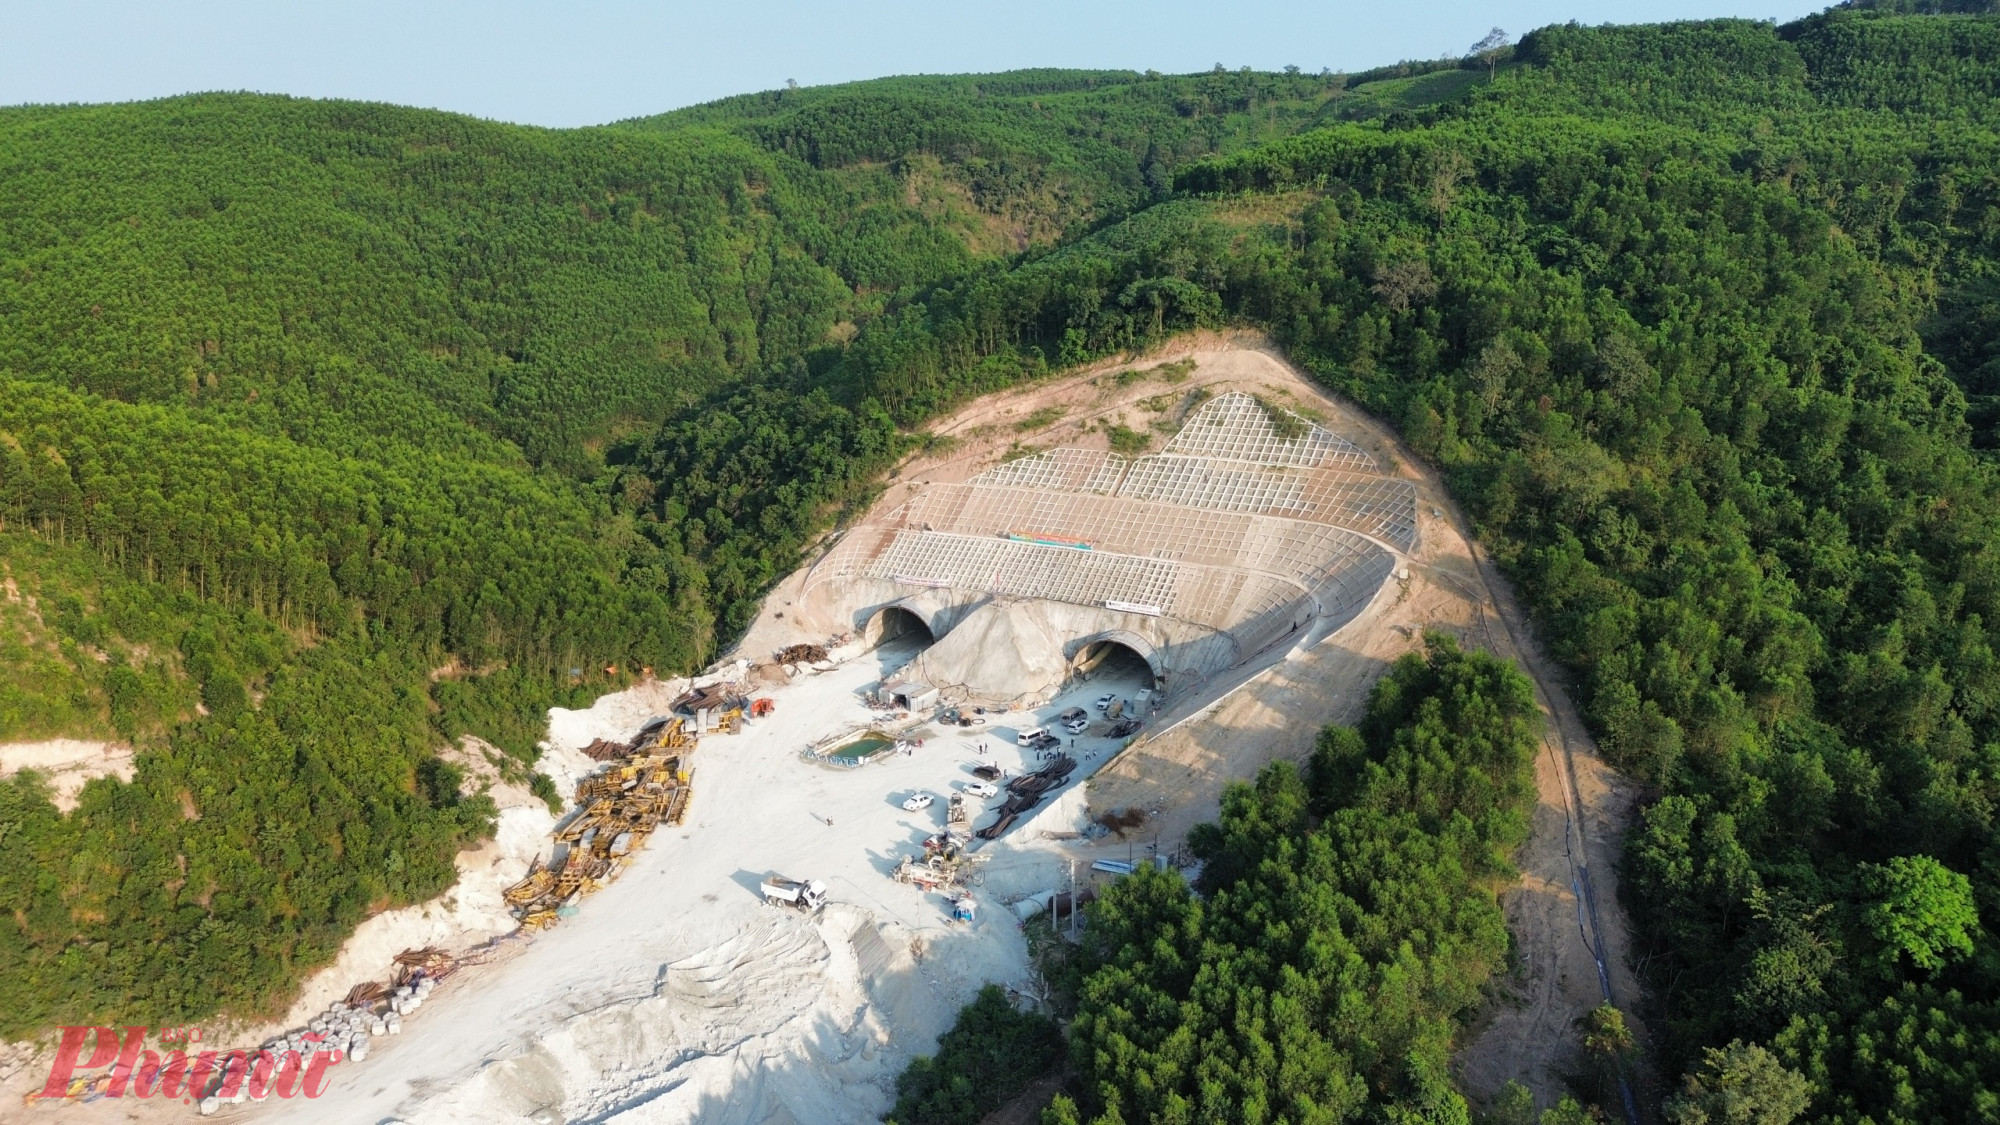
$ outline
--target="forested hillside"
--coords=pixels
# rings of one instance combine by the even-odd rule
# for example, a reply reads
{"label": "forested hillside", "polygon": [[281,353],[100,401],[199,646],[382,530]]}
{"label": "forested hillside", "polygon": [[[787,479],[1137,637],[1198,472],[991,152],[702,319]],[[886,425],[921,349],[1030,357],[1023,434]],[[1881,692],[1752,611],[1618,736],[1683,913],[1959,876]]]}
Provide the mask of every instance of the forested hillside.
{"label": "forested hillside", "polygon": [[1489,889],[1509,872],[1506,856],[1526,838],[1539,719],[1530,682],[1517,668],[1484,653],[1461,653],[1449,637],[1430,636],[1424,654],[1404,656],[1373,689],[1362,726],[1324,730],[1305,772],[1283,760],[1225,791],[1219,823],[1200,826],[1188,843],[1206,864],[1194,889],[1174,874],[1146,870],[1113,885],[1091,913],[1071,1051],[1080,1097],[1052,1106],[1047,1121],[1335,1121],[1388,1112],[1423,1122],[1463,1118],[1463,1105],[1447,1077],[1453,1015],[1476,1004],[1487,973],[1503,962],[1506,925]]}
{"label": "forested hillside", "polygon": [[[981,229],[968,232],[976,242],[1016,251],[1077,234],[1107,217],[1122,215],[1170,193],[1173,170],[1184,162],[1282,137],[1330,121],[1380,112],[1382,82],[1400,70],[1349,76],[1231,72],[1220,69],[1206,75],[1178,76],[1124,72],[1026,71],[992,75],[910,77],[814,89],[791,89],[738,97],[621,125],[671,133],[696,125],[714,125],[860,186],[894,176],[907,198],[935,215],[948,198],[973,205],[982,218]],[[1446,76],[1467,80],[1473,73],[1453,66]],[[1456,90],[1428,90],[1435,98]]]}
{"label": "forested hillside", "polygon": [[[1315,111],[1340,82],[1240,74],[1191,80],[1124,76],[1139,87],[1227,88],[1213,105],[1160,102],[1120,111],[1119,148],[1031,120],[980,150],[1038,186],[1029,194],[969,194],[973,157],[906,136],[895,112],[788,127],[816,155],[871,129],[895,165],[836,170],[720,125],[546,131],[377,105],[211,94],[134,105],[0,109],[0,660],[0,741],[59,736],[130,738],[142,748],[133,784],[93,783],[76,813],[60,818],[27,775],[0,786],[0,833],[17,859],[0,872],[14,915],[0,930],[0,1033],[86,1018],[177,1022],[274,1004],[368,912],[443,891],[456,850],[489,829],[432,749],[470,729],[532,762],[538,715],[653,669],[698,669],[725,644],[762,589],[907,440],[879,406],[814,390],[862,323],[940,280],[1005,271],[1014,243],[988,237],[997,224],[1055,233],[1132,206],[1143,160],[1161,191],[1175,162],[1283,131],[1261,116],[1281,98]],[[1176,129],[1173,154],[1150,153],[1147,115]],[[633,462],[640,444],[655,480],[606,469],[606,455]]]}
{"label": "forested hillside", "polygon": [[1265,320],[1328,381],[1401,420],[1414,445],[1444,466],[1496,555],[1512,568],[1611,756],[1660,792],[1629,842],[1627,873],[1668,1074],[1698,1066],[1703,1048],[1762,1043],[1812,1084],[1811,1116],[1842,1120],[1946,1120],[1994,1095],[2000,962],[1979,917],[2000,903],[1992,785],[2000,759],[2000,670],[1992,653],[2000,609],[2000,512],[1990,448],[1987,287],[1999,233],[1992,126],[2000,25],[1985,19],[1886,19],[1839,12],[1781,29],[1735,23],[1533,33],[1518,48],[1525,65],[1491,90],[1402,130],[1321,132],[1185,172],[1181,186],[1201,192],[1296,193],[1306,247],[1235,256],[1237,310]]}
{"label": "forested hillside", "polygon": [[[683,669],[712,655],[814,534],[869,491],[925,418],[966,396],[1203,325],[1257,324],[1325,382],[1392,420],[1445,474],[1514,578],[1610,756],[1650,788],[1625,861],[1660,1072],[1690,1077],[1674,1121],[1739,1120],[1932,1121],[1990,1118],[2000,1086],[2000,662],[2000,480],[2000,21],[1843,9],[1781,27],[1744,21],[1534,31],[1503,62],[1345,76],[1033,72],[778,91],[596,130],[545,132],[375,106],[225,96],[0,114],[0,553],[27,602],[0,602],[0,656],[33,672],[0,685],[0,737],[117,730],[147,746],[135,784],[100,783],[63,819],[25,781],[0,791],[0,836],[30,862],[0,868],[15,914],[0,930],[0,992],[7,1031],[94,1012],[165,1022],[268,1004],[367,910],[435,891],[483,816],[428,756],[438,737],[520,716],[642,664]],[[1106,943],[1073,1025],[1074,1119],[1141,1121],[1229,1103],[1247,1120],[1464,1119],[1436,1060],[1502,951],[1483,912],[1508,839],[1505,754],[1481,761],[1499,795],[1468,800],[1468,776],[1414,765],[1401,717],[1334,746],[1336,790],[1277,774],[1235,796],[1210,848],[1257,871],[1201,888],[1217,902],[1278,878],[1267,858],[1311,853],[1318,945],[1199,921],[1242,973],[1183,996],[1187,1035],[1154,1042],[1124,1023],[1139,975],[1169,971],[1167,951]],[[1439,902],[1346,907],[1336,846],[1433,855]],[[1204,900],[1147,879],[1099,920],[1201,915]],[[1290,998],[1333,950],[1342,989],[1301,1013]],[[1391,797],[1464,814],[1449,827],[1395,821]],[[1243,1050],[1207,1071],[1175,1061],[1203,1036]],[[1398,947],[1365,928],[1379,914],[1436,939]],[[1409,972],[1433,984],[1402,1009],[1390,984]],[[1482,697],[1507,698],[1504,674],[1479,670]],[[430,685],[428,669],[506,669]],[[1277,1066],[1269,1034],[1315,1065]],[[1340,1013],[1402,1018],[1391,1034]]]}
{"label": "forested hillside", "polygon": [[[1983,918],[1999,904],[2000,669],[1994,659],[2000,505],[1993,464],[1995,194],[1994,93],[2000,22],[1839,11],[1781,28],[1745,22],[1538,31],[1519,43],[1513,67],[1466,99],[1369,125],[1325,128],[1181,171],[1177,200],[1014,271],[985,298],[954,287],[925,299],[921,331],[883,317],[916,381],[872,364],[865,333],[844,370],[887,397],[941,369],[971,372],[968,325],[1023,346],[1084,357],[1190,323],[1261,323],[1326,382],[1400,422],[1413,445],[1440,465],[1523,592],[1612,758],[1653,788],[1624,873],[1644,949],[1657,1066],[1690,1082],[1667,1106],[1674,1120],[1955,1120],[1985,1113],[2000,1077],[2000,957]],[[1324,1091],[1272,1060],[1241,1104],[1304,1105]]]}

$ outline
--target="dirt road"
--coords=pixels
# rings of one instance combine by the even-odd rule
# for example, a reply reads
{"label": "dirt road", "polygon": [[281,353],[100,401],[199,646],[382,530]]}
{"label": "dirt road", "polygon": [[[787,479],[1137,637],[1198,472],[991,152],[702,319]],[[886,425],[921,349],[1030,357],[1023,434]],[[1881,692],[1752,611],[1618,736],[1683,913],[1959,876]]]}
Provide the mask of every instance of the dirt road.
{"label": "dirt road", "polygon": [[[1089,788],[1092,809],[1140,808],[1154,815],[1144,831],[1171,843],[1216,814],[1222,784],[1249,777],[1278,757],[1302,759],[1325,723],[1358,721],[1368,691],[1390,661],[1418,646],[1424,631],[1437,628],[1520,663],[1534,681],[1548,723],[1536,770],[1537,802],[1529,840],[1516,859],[1522,878],[1502,899],[1518,949],[1513,972],[1501,983],[1501,998],[1479,1016],[1461,1046],[1455,1069],[1467,1093],[1482,1099],[1513,1079],[1529,1087],[1542,1107],[1560,1098],[1576,1047],[1575,1020],[1606,997],[1626,1008],[1639,993],[1628,960],[1629,936],[1618,901],[1614,863],[1636,799],[1633,786],[1604,762],[1567,693],[1561,673],[1542,653],[1508,585],[1476,543],[1437,475],[1408,453],[1388,426],[1318,389],[1254,336],[1204,341],[1192,382],[1253,383],[1294,394],[1297,401],[1418,485],[1421,539],[1405,580],[1392,582],[1362,615],[1330,639],[1263,673],[1192,722],[1133,748],[1105,769]],[[1627,1018],[1643,1040],[1644,1029],[1628,1009]]]}

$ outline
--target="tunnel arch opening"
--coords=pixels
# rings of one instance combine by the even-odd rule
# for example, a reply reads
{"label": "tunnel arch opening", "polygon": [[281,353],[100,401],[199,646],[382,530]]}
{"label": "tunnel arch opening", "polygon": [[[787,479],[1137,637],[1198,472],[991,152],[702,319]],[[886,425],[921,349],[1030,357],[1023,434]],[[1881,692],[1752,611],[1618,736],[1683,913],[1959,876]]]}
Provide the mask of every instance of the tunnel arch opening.
{"label": "tunnel arch opening", "polygon": [[1084,642],[1076,651],[1071,663],[1072,672],[1078,679],[1089,680],[1107,679],[1122,682],[1137,681],[1143,689],[1157,689],[1161,684],[1153,664],[1138,647],[1117,638],[1101,637]]}
{"label": "tunnel arch opening", "polygon": [[927,621],[919,614],[904,606],[890,605],[882,608],[870,617],[863,637],[871,647],[895,642],[912,643],[924,648],[934,643],[936,638]]}

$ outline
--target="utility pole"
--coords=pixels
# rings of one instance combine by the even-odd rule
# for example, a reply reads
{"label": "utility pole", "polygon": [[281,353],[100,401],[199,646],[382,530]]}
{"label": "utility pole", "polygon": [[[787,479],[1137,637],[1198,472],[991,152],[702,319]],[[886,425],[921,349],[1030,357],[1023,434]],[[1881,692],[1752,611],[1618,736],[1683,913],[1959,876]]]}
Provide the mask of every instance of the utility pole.
{"label": "utility pole", "polygon": [[1075,939],[1076,927],[1077,891],[1076,887],[1075,862],[1073,858],[1068,862],[1070,898],[1068,923],[1069,927],[1069,936],[1072,941]]}

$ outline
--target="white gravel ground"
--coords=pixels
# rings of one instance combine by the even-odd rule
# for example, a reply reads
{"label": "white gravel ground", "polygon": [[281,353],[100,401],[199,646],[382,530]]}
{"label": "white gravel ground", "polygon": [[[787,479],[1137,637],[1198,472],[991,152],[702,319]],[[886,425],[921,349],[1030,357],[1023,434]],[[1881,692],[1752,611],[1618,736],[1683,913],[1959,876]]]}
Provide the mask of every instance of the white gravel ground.
{"label": "white gravel ground", "polygon": [[[581,913],[499,961],[462,972],[364,1063],[337,1067],[322,1098],[224,1112],[276,1121],[852,1122],[873,1120],[888,1108],[894,1078],[913,1054],[925,1053],[983,982],[1021,980],[1027,963],[1017,925],[999,898],[1053,888],[1068,864],[1041,832],[1072,825],[1041,822],[991,846],[975,925],[948,923],[944,899],[894,882],[889,872],[944,823],[946,797],[985,759],[1019,772],[1039,765],[1012,743],[1012,715],[972,731],[932,732],[923,746],[855,770],[837,770],[799,760],[799,751],[828,733],[872,722],[859,694],[914,651],[887,647],[789,685],[766,689],[778,710],[735,736],[710,735],[695,754],[694,798],[684,826],[660,832],[620,880],[582,903]],[[657,689],[649,697],[609,696],[589,711],[553,715],[551,772],[563,773],[575,746],[597,736],[624,737],[665,701]],[[756,886],[770,873],[827,881],[830,905],[811,918],[762,904]],[[1111,740],[1084,738],[1071,788],[1109,756]],[[1107,691],[1137,688],[1100,680],[1036,712],[1046,717]],[[931,808],[910,814],[900,803],[916,790],[938,796]]]}

